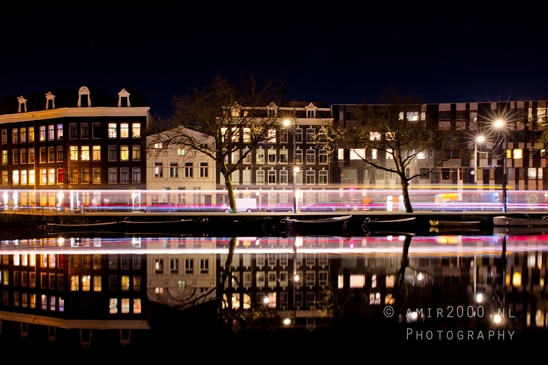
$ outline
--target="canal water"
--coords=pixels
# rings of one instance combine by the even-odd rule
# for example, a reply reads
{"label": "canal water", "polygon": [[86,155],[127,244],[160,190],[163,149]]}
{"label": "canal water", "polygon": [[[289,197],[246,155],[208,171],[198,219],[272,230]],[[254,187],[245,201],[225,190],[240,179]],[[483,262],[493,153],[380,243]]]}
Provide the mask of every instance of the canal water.
{"label": "canal water", "polygon": [[[325,341],[347,345],[356,341],[426,344],[434,342],[505,345],[546,338],[548,299],[546,292],[548,255],[548,230],[463,231],[433,231],[428,234],[368,234],[353,236],[326,236],[203,237],[164,235],[57,233],[5,234],[0,239],[0,350],[33,348],[52,354],[59,350],[98,354],[105,350],[123,357],[138,356],[152,349],[178,347],[182,341],[189,345],[218,340],[217,346],[231,346],[242,341],[251,346],[299,341],[303,343]],[[227,259],[233,263],[223,286]]]}

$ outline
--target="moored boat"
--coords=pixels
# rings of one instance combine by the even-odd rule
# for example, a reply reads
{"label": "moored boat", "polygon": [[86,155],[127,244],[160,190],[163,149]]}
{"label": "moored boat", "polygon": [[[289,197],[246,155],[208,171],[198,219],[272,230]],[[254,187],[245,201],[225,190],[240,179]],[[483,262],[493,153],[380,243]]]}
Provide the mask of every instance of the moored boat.
{"label": "moored boat", "polygon": [[406,231],[411,225],[415,223],[417,217],[410,217],[397,219],[385,220],[373,220],[368,217],[364,221],[362,225],[362,229],[366,232],[379,231]]}
{"label": "moored boat", "polygon": [[284,220],[287,231],[300,232],[306,234],[331,233],[342,230],[344,226],[352,217],[351,215],[347,215],[343,216],[338,216],[325,218],[309,219],[299,219],[286,217]]}
{"label": "moored boat", "polygon": [[199,230],[201,222],[201,219],[179,219],[181,220],[158,221],[125,221],[125,230],[129,233],[151,233],[149,232],[158,233],[190,233]]}
{"label": "moored boat", "polygon": [[49,232],[94,232],[98,231],[119,232],[124,232],[126,225],[124,221],[115,221],[111,222],[87,223],[78,224],[66,223],[47,223],[44,225],[42,225],[38,228],[45,230]]}
{"label": "moored boat", "polygon": [[537,218],[529,218],[528,216],[522,217],[513,217],[501,216],[493,217],[493,225],[496,227],[512,226],[515,227],[548,227],[548,219],[544,219],[547,217]]}

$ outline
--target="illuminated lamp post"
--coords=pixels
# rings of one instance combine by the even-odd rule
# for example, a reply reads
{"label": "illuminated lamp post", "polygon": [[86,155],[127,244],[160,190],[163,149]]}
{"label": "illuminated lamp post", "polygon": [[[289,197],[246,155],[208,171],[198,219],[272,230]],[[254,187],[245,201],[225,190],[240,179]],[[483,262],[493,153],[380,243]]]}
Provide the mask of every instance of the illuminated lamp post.
{"label": "illuminated lamp post", "polygon": [[481,136],[477,136],[474,145],[474,171],[473,176],[474,174],[474,183],[477,183],[477,176],[479,164],[478,163],[478,144],[481,144],[485,142],[485,137],[480,135]]}
{"label": "illuminated lamp post", "polygon": [[502,138],[503,138],[502,142],[504,147],[503,160],[503,173],[502,192],[503,208],[502,210],[505,214],[507,211],[507,158],[508,142],[507,133],[505,129],[507,123],[503,120],[499,119],[494,122],[494,128],[503,130]]}
{"label": "illuminated lamp post", "polygon": [[[293,166],[292,170],[293,174],[292,179],[292,184],[293,206],[293,212],[297,214],[297,211],[296,178],[300,170],[298,166],[296,166],[296,135],[293,131],[292,148],[292,152]],[[284,119],[283,124],[284,128],[289,129],[294,125],[289,119]]]}

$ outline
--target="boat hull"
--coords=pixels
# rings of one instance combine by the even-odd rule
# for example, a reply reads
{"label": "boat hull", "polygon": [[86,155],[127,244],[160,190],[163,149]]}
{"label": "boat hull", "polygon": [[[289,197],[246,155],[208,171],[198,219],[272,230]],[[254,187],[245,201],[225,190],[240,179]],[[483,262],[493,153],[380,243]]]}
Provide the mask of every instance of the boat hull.
{"label": "boat hull", "polygon": [[39,227],[49,232],[125,232],[125,224],[124,220],[119,222],[92,223],[86,224],[71,224],[49,223],[42,227]]}
{"label": "boat hull", "polygon": [[499,216],[497,217],[493,217],[493,225],[496,227],[548,227],[548,219],[537,219],[523,218],[513,217]]}
{"label": "boat hull", "polygon": [[149,221],[145,222],[133,221],[125,221],[126,225],[125,229],[127,233],[188,233],[198,231],[201,223],[193,219],[181,219],[183,220],[159,221]]}
{"label": "boat hull", "polygon": [[397,219],[389,220],[372,220],[367,217],[362,225],[362,229],[366,232],[380,231],[385,232],[389,232],[406,231],[414,225],[416,224],[416,217],[410,217],[406,218]]}
{"label": "boat hull", "polygon": [[305,220],[290,218],[286,218],[285,221],[286,231],[291,232],[316,235],[318,234],[325,234],[336,235],[341,234],[345,226],[352,216],[343,216],[324,218]]}

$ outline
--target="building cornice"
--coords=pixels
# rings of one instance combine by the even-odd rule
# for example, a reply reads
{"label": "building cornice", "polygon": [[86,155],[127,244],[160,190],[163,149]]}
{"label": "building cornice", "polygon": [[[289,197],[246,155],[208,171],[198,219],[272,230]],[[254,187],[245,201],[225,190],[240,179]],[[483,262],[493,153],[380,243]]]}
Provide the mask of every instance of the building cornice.
{"label": "building cornice", "polygon": [[30,112],[9,114],[0,115],[0,124],[19,122],[26,122],[30,121],[54,119],[66,117],[125,117],[129,116],[134,117],[145,117],[149,115],[150,107],[79,107],[77,108],[63,108]]}

